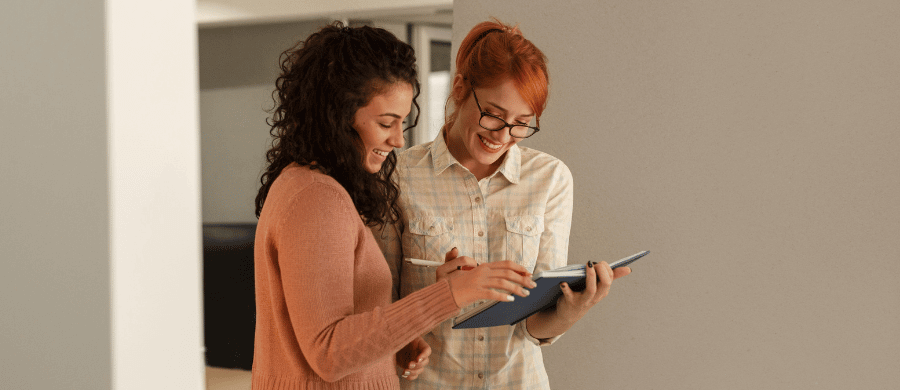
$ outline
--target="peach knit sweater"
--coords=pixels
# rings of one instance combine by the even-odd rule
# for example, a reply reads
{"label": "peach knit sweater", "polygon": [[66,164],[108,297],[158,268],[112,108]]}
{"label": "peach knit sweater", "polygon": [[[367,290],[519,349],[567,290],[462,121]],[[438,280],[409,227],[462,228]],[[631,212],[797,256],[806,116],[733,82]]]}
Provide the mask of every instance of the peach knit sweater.
{"label": "peach knit sweater", "polygon": [[371,232],[363,223],[346,191],[332,177],[293,163],[284,169],[271,186],[258,223],[255,250],[255,271],[257,315],[252,381],[252,389],[399,389],[399,379],[396,373],[394,355],[399,349],[459,311],[446,281],[433,285],[392,303],[390,270]]}

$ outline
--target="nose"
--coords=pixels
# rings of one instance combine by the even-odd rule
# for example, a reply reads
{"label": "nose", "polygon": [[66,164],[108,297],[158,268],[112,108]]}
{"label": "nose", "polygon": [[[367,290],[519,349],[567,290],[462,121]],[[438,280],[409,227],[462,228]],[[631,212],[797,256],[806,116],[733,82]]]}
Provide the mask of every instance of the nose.
{"label": "nose", "polygon": [[501,129],[492,132],[492,138],[498,142],[504,144],[508,143],[512,140],[511,131],[511,127],[505,127]]}
{"label": "nose", "polygon": [[403,135],[403,126],[397,126],[392,129],[389,137],[387,141],[389,145],[395,148],[401,148],[404,146],[405,142]]}

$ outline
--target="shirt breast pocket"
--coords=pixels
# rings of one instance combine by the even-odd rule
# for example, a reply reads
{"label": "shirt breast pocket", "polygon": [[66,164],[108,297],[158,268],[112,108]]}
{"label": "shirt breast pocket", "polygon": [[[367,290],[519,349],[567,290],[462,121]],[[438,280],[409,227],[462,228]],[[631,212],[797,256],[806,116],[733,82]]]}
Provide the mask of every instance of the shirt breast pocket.
{"label": "shirt breast pocket", "polygon": [[406,234],[404,234],[403,245],[403,252],[405,257],[409,257],[427,260],[442,262],[445,258],[445,254],[455,246],[454,242],[455,238],[453,232],[454,226],[452,218],[440,217],[423,217],[410,220]]}
{"label": "shirt breast pocket", "polygon": [[544,230],[544,220],[542,215],[521,215],[519,216],[506,216],[506,259],[514,261],[529,270],[533,270],[535,265],[540,246],[540,237]]}
{"label": "shirt breast pocket", "polygon": [[[445,258],[445,254],[455,246],[453,230],[453,219],[441,217],[424,217],[410,220],[402,240],[404,257],[443,262]],[[400,298],[404,297],[435,282],[435,268],[405,263],[402,267],[400,291]]]}

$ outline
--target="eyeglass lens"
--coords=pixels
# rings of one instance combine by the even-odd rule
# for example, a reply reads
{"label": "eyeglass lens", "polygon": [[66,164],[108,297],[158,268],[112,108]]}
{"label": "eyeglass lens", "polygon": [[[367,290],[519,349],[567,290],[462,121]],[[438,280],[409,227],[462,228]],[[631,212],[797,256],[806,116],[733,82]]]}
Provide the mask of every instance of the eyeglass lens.
{"label": "eyeglass lens", "polygon": [[515,137],[522,138],[528,137],[534,133],[534,129],[523,125],[513,125],[511,126],[501,119],[490,115],[482,115],[479,124],[487,130],[496,131],[500,130],[506,127],[510,127],[510,134]]}

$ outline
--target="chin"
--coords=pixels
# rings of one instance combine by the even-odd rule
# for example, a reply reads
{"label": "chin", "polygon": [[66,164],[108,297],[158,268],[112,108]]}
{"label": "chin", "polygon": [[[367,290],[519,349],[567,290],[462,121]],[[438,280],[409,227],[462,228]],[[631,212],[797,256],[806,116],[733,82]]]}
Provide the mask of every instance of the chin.
{"label": "chin", "polygon": [[496,163],[502,156],[502,153],[495,158],[482,159],[482,161],[480,161],[481,164],[486,165],[492,165]]}
{"label": "chin", "polygon": [[493,164],[501,158],[505,153],[507,149],[502,149],[496,152],[487,152],[481,148],[481,143],[482,142],[478,141],[478,148],[474,154],[476,160],[480,163],[485,165],[489,165]]}

